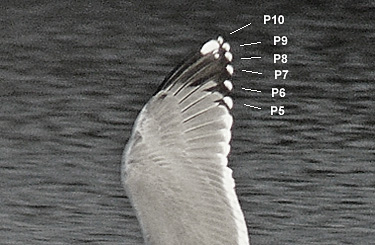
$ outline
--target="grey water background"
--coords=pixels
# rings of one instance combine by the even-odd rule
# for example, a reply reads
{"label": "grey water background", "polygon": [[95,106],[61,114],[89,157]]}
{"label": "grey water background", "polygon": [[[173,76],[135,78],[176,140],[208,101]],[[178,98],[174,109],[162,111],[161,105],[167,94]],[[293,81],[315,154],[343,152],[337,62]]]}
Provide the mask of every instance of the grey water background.
{"label": "grey water background", "polygon": [[[142,237],[136,218],[120,182],[120,164],[122,152],[138,112],[154,92],[162,80],[176,64],[206,41],[220,34],[232,45],[236,73],[233,78],[234,119],[232,147],[230,162],[236,182],[236,188],[246,219],[252,244],[375,244],[375,164],[374,133],[375,3],[371,1],[209,1],[197,3],[181,1],[85,1],[3,1],[0,5],[0,148],[0,244],[141,244]],[[285,25],[263,25],[263,14],[284,14]],[[288,53],[288,64],[272,64],[272,53]],[[288,46],[272,46],[273,35],[288,35]],[[286,114],[282,116],[270,116],[270,105],[284,105]],[[274,69],[289,69],[287,80],[274,80]],[[283,98],[271,97],[271,87],[285,88],[287,95]],[[243,91],[242,87],[261,90],[262,94]],[[231,35],[229,33],[250,22],[250,26]],[[260,60],[239,60],[249,56],[263,56]],[[258,41],[263,44],[244,47],[238,45]],[[244,73],[241,69],[257,71],[263,75]],[[262,110],[245,107],[244,103],[259,106]]]}

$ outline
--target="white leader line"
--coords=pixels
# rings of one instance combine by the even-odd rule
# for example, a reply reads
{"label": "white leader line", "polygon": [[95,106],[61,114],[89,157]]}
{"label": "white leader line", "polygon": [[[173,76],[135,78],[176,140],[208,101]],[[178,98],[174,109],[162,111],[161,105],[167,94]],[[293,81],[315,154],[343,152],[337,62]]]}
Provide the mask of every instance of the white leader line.
{"label": "white leader line", "polygon": [[230,33],[231,34],[232,34],[252,24],[250,23],[246,25]]}

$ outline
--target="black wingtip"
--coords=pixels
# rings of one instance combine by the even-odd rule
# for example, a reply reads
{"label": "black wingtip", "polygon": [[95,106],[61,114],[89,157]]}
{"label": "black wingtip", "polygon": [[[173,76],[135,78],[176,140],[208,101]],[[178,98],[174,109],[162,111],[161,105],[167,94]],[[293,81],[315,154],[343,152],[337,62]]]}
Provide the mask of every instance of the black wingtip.
{"label": "black wingtip", "polygon": [[230,45],[225,42],[223,38],[220,35],[217,39],[213,39],[208,41],[202,45],[199,51],[185,59],[182,63],[175,67],[173,71],[169,74],[158,88],[154,95],[160,91],[169,89],[175,85],[183,87],[188,86],[198,86],[210,80],[216,80],[218,85],[211,90],[216,90],[226,95],[231,90],[233,86],[229,79],[233,73],[233,68],[230,64],[233,58],[233,57],[230,51]]}

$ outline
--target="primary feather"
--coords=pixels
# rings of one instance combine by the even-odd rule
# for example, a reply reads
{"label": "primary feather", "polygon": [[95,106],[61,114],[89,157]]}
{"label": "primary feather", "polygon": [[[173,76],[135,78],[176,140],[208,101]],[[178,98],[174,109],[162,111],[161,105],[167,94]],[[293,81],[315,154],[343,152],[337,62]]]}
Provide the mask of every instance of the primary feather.
{"label": "primary feather", "polygon": [[122,164],[122,179],[127,193],[134,207],[143,232],[146,244],[159,245],[196,245],[200,244],[211,245],[247,245],[249,241],[244,217],[234,190],[234,182],[231,169],[227,167],[227,157],[230,150],[231,127],[233,121],[230,111],[233,103],[228,94],[233,86],[229,80],[234,70],[230,64],[232,57],[229,45],[220,37],[216,40],[211,40],[204,44],[200,50],[175,69],[163,82],[156,93],[144,107],[136,120],[131,137],[125,149]]}

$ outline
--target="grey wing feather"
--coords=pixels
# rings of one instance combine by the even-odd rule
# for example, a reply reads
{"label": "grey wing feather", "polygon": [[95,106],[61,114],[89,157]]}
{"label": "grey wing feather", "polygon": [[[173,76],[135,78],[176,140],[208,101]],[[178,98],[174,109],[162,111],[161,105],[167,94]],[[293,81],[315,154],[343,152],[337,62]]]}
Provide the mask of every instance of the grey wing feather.
{"label": "grey wing feather", "polygon": [[232,101],[227,95],[232,86],[229,80],[233,69],[230,65],[231,57],[228,44],[219,39],[207,42],[200,51],[174,70],[161,86],[159,90],[143,108],[135,123],[132,136],[126,147],[123,159],[122,176],[127,193],[131,199],[142,227],[146,243],[155,245],[184,244],[188,245],[205,244],[209,245],[220,244],[249,244],[246,224],[235,192],[231,169],[227,168],[227,156],[230,150],[231,127],[233,120],[229,110],[232,106]]}

